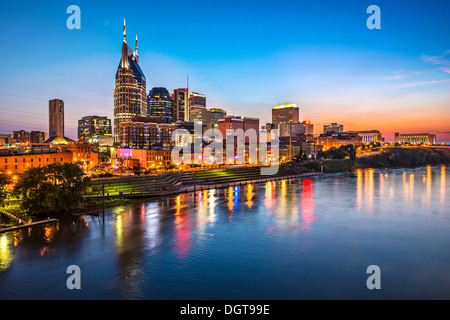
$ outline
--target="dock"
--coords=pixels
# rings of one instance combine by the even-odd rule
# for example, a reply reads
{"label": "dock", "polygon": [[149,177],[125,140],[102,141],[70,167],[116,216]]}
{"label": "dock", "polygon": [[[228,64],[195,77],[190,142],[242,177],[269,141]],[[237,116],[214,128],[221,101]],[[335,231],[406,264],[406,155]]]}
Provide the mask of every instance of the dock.
{"label": "dock", "polygon": [[0,229],[0,233],[2,233],[16,230],[26,228],[35,226],[39,225],[44,224],[54,223],[58,221],[58,219],[49,219],[45,220],[42,220],[25,224],[19,225],[17,226]]}

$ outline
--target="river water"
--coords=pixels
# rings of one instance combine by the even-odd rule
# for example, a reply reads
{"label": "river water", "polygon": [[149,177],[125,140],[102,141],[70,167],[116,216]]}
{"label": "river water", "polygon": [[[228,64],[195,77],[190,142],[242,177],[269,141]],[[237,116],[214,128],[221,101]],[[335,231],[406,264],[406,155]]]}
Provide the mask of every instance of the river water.
{"label": "river water", "polygon": [[[340,173],[203,191],[143,201],[107,209],[104,219],[88,216],[8,233],[0,234],[0,299],[450,299],[450,166],[430,166],[416,168],[366,169],[348,173]],[[68,290],[66,283],[69,276],[66,268],[76,264],[80,269],[81,289]],[[366,269],[371,265],[378,265],[380,289],[369,290],[366,283],[369,276]]]}

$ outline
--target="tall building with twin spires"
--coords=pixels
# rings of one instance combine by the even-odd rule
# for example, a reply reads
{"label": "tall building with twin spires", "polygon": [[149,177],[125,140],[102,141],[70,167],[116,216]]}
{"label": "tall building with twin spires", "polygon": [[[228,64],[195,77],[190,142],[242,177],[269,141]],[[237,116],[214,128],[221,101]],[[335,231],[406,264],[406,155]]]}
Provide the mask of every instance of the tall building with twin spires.
{"label": "tall building with twin spires", "polygon": [[121,59],[116,73],[114,95],[114,142],[120,142],[120,123],[130,121],[133,116],[142,116],[147,117],[148,113],[146,87],[146,78],[139,65],[138,44],[137,34],[136,37],[136,44],[134,52],[127,44],[125,19],[124,22],[123,33],[122,54]]}

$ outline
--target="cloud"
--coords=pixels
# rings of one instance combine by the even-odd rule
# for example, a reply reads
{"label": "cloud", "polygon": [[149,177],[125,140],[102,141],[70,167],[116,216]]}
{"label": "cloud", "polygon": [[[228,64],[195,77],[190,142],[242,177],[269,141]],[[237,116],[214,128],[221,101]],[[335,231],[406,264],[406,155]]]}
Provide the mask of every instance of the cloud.
{"label": "cloud", "polygon": [[417,75],[420,75],[426,73],[423,71],[414,71],[416,72],[406,73],[408,74],[403,73],[399,73],[394,75],[381,78],[381,80],[396,80]]}
{"label": "cloud", "polygon": [[401,74],[403,75],[397,75],[385,77],[381,78],[381,80],[392,80],[405,78],[408,75],[404,74]]}
{"label": "cloud", "polygon": [[389,88],[402,88],[419,86],[424,85],[431,84],[435,84],[450,83],[450,79],[440,79],[442,80],[426,81],[418,82],[408,83],[392,86]]}
{"label": "cloud", "polygon": [[422,60],[432,65],[434,65],[441,66],[437,69],[439,70],[448,73],[450,73],[450,57],[448,57],[450,54],[450,50],[446,50],[442,55],[438,56],[432,56],[422,55]]}

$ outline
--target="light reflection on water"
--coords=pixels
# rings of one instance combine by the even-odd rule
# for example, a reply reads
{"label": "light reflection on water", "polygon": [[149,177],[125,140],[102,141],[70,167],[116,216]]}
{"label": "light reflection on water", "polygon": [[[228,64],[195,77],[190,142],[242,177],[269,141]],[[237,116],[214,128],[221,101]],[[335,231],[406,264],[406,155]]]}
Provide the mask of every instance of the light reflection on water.
{"label": "light reflection on water", "polygon": [[[104,223],[96,217],[82,217],[49,225],[0,234],[0,298],[58,299],[62,298],[101,299],[199,299],[206,298],[231,299],[376,298],[450,298],[449,253],[450,234],[449,230],[447,169],[444,165],[406,169],[360,169],[352,172],[229,187],[224,189],[206,190],[121,206],[107,210]],[[65,288],[65,269],[72,264],[78,264],[82,271],[83,288],[78,294]],[[366,268],[373,263],[379,265],[383,273],[383,289],[376,293],[365,288]]]}

